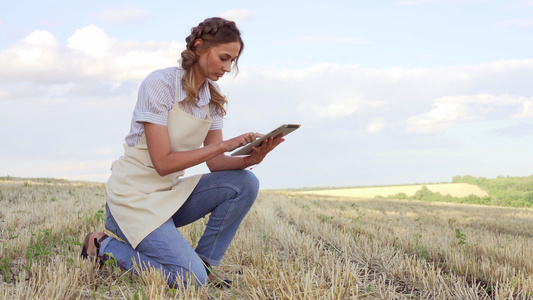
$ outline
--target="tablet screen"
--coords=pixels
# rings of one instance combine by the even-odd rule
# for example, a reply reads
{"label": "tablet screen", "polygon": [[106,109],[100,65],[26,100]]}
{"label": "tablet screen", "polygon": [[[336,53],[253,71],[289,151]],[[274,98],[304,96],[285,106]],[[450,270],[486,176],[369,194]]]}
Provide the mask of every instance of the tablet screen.
{"label": "tablet screen", "polygon": [[284,124],[266,134],[260,138],[238,149],[230,155],[232,156],[249,155],[252,151],[252,147],[261,145],[262,142],[266,139],[272,136],[275,137],[282,133],[288,134],[293,131],[297,129],[302,125],[299,124]]}

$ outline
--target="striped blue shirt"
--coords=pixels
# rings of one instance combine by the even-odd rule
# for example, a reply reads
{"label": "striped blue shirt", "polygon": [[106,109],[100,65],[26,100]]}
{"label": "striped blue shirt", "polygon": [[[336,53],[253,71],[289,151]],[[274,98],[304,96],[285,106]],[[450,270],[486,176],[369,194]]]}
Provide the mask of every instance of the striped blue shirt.
{"label": "striped blue shirt", "polygon": [[[181,86],[181,78],[186,71],[175,67],[168,68],[157,70],[148,75],[139,88],[138,99],[134,110],[129,133],[125,139],[126,143],[130,146],[135,146],[144,134],[144,122],[167,126],[168,113],[173,107],[177,96],[178,103],[185,99],[186,95]],[[209,130],[215,130],[222,129],[223,125],[223,117],[217,114],[215,105],[210,104],[210,92],[206,81],[201,87],[199,93],[199,97],[194,104],[190,105],[190,111],[180,105],[180,109],[201,119],[205,119],[207,114],[206,107],[209,103],[210,114],[213,122]],[[220,90],[217,84],[211,80],[207,79],[218,91]],[[178,76],[177,88],[176,92],[176,75]]]}

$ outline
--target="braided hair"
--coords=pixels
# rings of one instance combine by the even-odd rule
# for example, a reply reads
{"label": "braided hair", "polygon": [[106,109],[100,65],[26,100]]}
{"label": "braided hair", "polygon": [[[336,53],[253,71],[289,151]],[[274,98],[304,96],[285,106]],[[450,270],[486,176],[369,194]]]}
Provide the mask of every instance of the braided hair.
{"label": "braided hair", "polygon": [[[218,17],[215,17],[206,19],[191,29],[191,34],[185,38],[186,48],[181,54],[181,67],[186,71],[181,81],[182,87],[187,95],[183,101],[184,103],[189,105],[190,101],[198,98],[198,94],[194,87],[195,79],[192,69],[193,65],[197,62],[199,57],[195,51],[199,49],[207,49],[210,47],[226,43],[239,42],[241,46],[234,66],[236,72],[238,72],[238,60],[244,47],[244,44],[241,38],[239,30],[234,22]],[[225,106],[228,100],[208,81],[211,98],[211,102],[215,104],[217,113],[223,117],[226,113]],[[196,47],[194,42],[198,39],[202,39],[203,43]]]}

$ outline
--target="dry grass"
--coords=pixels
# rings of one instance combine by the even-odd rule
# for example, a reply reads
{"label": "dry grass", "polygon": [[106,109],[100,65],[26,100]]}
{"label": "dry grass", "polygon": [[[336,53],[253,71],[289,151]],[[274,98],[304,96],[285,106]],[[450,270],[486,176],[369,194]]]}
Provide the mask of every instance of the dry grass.
{"label": "dry grass", "polygon": [[[104,267],[100,272],[95,265],[78,259],[79,243],[87,232],[103,228],[102,211],[105,199],[103,185],[64,185],[25,183],[0,183],[0,203],[2,210],[0,217],[0,299],[282,299],[527,299],[533,297],[533,240],[533,210],[422,202],[338,197],[281,192],[261,192],[256,203],[244,222],[218,271],[234,280],[234,289],[220,290],[210,287],[169,290],[164,279],[155,270],[138,277],[110,267]],[[195,244],[206,220],[201,220],[181,230]]]}
{"label": "dry grass", "polygon": [[447,183],[445,184],[410,185],[375,187],[355,188],[340,189],[318,190],[299,192],[303,194],[309,194],[333,196],[346,197],[368,198],[381,197],[386,197],[400,193],[404,193],[408,196],[412,196],[425,185],[430,191],[444,195],[450,195],[453,197],[465,197],[470,195],[474,195],[479,197],[490,196],[487,192],[475,185],[464,183]]}

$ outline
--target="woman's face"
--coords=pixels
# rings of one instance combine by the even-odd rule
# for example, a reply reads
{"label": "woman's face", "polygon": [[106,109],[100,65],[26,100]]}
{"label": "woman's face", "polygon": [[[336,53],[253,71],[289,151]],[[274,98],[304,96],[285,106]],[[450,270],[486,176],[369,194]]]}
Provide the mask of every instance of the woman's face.
{"label": "woman's face", "polygon": [[239,42],[232,42],[210,47],[203,51],[197,51],[199,58],[195,68],[196,75],[201,75],[200,79],[204,79],[208,78],[215,81],[222,77],[226,72],[230,72],[231,68],[239,53],[241,46]]}

